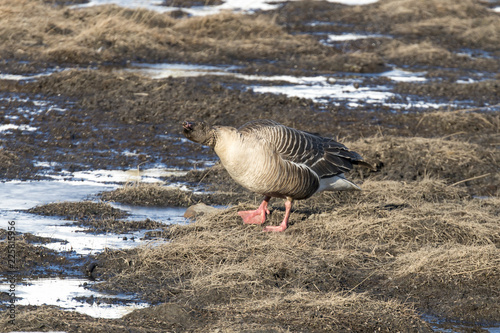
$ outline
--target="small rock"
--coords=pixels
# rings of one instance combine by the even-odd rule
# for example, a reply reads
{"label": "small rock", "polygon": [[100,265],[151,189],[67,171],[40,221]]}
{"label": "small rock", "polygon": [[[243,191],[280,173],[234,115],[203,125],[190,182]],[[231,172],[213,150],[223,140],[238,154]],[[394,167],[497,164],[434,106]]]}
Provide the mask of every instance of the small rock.
{"label": "small rock", "polygon": [[189,207],[184,214],[185,219],[186,218],[190,218],[191,219],[201,215],[215,211],[220,209],[210,206],[209,206],[203,203],[199,203]]}

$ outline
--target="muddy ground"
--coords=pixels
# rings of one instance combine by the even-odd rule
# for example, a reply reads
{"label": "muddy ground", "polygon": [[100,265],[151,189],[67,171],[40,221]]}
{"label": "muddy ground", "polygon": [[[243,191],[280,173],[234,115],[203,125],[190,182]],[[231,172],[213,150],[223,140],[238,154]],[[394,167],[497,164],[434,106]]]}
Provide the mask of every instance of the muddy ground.
{"label": "muddy ground", "polygon": [[[166,245],[119,251],[110,251],[74,262],[42,246],[44,241],[25,234],[18,251],[23,263],[21,276],[58,275],[73,267],[100,282],[96,288],[107,292],[134,292],[153,306],[132,312],[121,319],[97,319],[47,306],[20,308],[15,327],[1,317],[0,330],[91,332],[145,332],[178,331],[269,332],[374,331],[427,332],[459,323],[464,331],[481,331],[482,327],[500,324],[500,50],[500,15],[490,10],[487,3],[475,1],[421,1],[383,0],[371,5],[351,7],[322,1],[295,1],[282,4],[277,10],[245,15],[226,13],[199,18],[106,6],[76,10],[66,8],[67,3],[26,0],[0,2],[0,69],[2,73],[32,75],[52,70],[53,74],[23,81],[0,80],[0,123],[35,126],[37,131],[14,130],[0,140],[0,173],[2,180],[43,180],[50,172],[147,167],[161,164],[190,171],[186,176],[165,178],[166,184],[182,182],[204,194],[169,189],[165,186],[137,184],[97,195],[100,200],[142,205],[187,207],[197,202],[231,207],[198,217],[188,226],[166,226],[152,220],[125,222],[123,213],[102,202],[61,203],[32,208],[32,213],[68,217],[94,233],[159,228],[152,236],[169,239]],[[377,167],[377,172],[356,169],[347,176],[363,186],[360,193],[326,193],[295,204],[290,228],[282,234],[263,234],[257,226],[243,226],[236,211],[257,206],[262,199],[235,184],[220,165],[198,170],[207,161],[218,161],[210,149],[181,140],[180,123],[186,119],[204,120],[214,124],[237,126],[256,118],[266,118],[340,140]],[[179,62],[240,66],[239,72],[248,74],[331,75],[339,72],[378,73],[396,66],[412,71],[425,71],[428,81],[394,83],[393,92],[449,103],[467,101],[466,107],[443,107],[437,110],[395,109],[383,105],[351,107],[345,104],[320,104],[308,99],[256,93],[245,88],[251,83],[229,76],[153,79],[116,70],[135,62]],[[373,33],[381,36],[325,46],[314,32],[335,33]],[[274,199],[269,223],[278,224],[285,210],[282,201]],[[387,78],[367,76],[360,85],[387,84]],[[52,169],[43,168],[39,162],[58,162]],[[475,79],[470,84],[456,83],[456,79]],[[433,328],[425,319],[440,318]],[[2,247],[8,247],[2,230]],[[24,116],[14,117],[22,107]]]}

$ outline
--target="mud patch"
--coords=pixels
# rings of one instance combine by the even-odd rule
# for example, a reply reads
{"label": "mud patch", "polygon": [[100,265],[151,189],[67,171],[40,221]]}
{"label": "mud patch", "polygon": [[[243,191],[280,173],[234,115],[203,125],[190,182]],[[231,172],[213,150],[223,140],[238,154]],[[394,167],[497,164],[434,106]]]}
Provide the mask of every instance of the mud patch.
{"label": "mud patch", "polygon": [[106,203],[98,203],[89,201],[83,202],[69,202],[51,203],[35,207],[28,210],[29,213],[38,214],[48,216],[60,216],[72,220],[79,219],[84,220],[114,218],[122,218],[127,216],[127,213],[123,211],[113,207]]}
{"label": "mud patch", "polygon": [[237,187],[241,189],[233,180],[223,185],[229,192],[221,191],[221,187],[217,192],[202,193],[170,188],[156,185],[141,184],[137,186],[125,186],[112,191],[99,193],[102,200],[118,202],[125,204],[147,206],[178,207],[187,207],[194,204],[202,202],[209,205],[227,205],[234,202],[240,198],[249,198],[253,196],[244,190],[232,193],[231,189]]}
{"label": "mud patch", "polygon": [[[94,233],[106,233],[123,234],[141,230],[149,230],[164,227],[163,223],[148,219],[136,221],[122,220],[130,215],[122,210],[113,207],[108,203],[85,201],[81,202],[67,202],[51,203],[44,205],[37,206],[28,210],[29,213],[50,216],[60,216],[69,220],[73,220],[75,225],[85,227],[85,232]],[[124,240],[129,239],[125,235]],[[133,241],[134,236],[130,237]]]}
{"label": "mud patch", "polygon": [[[3,272],[2,277],[6,278],[10,272],[15,271],[15,277],[40,277],[79,274],[72,266],[81,264],[68,257],[41,245],[35,245],[41,241],[45,243],[59,241],[59,240],[32,237],[32,235],[20,235],[16,235],[15,250],[15,258],[8,256],[14,252],[8,250],[12,248],[12,242],[7,242],[7,240],[0,241],[0,257],[2,261],[0,265],[1,271]],[[15,269],[9,265],[10,259],[15,260]],[[1,233],[6,233],[2,228]]]}
{"label": "mud patch", "polygon": [[162,3],[163,6],[179,7],[183,7],[204,6],[210,6],[219,5],[225,2],[221,0],[192,0],[188,1],[182,0],[164,0]]}

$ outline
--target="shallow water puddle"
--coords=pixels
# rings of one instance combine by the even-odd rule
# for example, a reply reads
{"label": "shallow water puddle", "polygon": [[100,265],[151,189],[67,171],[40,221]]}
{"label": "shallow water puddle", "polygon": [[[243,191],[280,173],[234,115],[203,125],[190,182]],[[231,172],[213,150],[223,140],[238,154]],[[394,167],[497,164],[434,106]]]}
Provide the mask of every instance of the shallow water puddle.
{"label": "shallow water puddle", "polygon": [[[36,236],[53,238],[64,241],[58,241],[44,245],[56,251],[71,252],[81,256],[100,252],[107,248],[112,249],[125,249],[132,248],[146,242],[141,240],[147,230],[118,234],[111,233],[94,235],[85,233],[86,229],[73,225],[71,221],[63,219],[59,217],[43,216],[27,213],[25,210],[36,206],[54,202],[88,200],[100,192],[115,189],[122,183],[132,179],[151,182],[160,180],[154,177],[169,175],[176,172],[162,169],[152,169],[144,171],[146,178],[140,178],[144,176],[135,174],[136,178],[130,178],[126,171],[95,171],[81,174],[80,181],[36,181],[26,182],[16,181],[0,183],[0,227],[6,229],[9,221],[15,221],[16,232],[30,233]],[[143,207],[113,204],[117,208],[123,209],[129,213],[128,220],[143,220],[147,218],[168,224],[177,223],[187,223],[183,215],[185,208]]]}
{"label": "shallow water puddle", "polygon": [[140,170],[141,169],[117,170],[93,170],[73,172],[63,171],[52,175],[48,175],[48,177],[58,180],[69,180],[77,182],[86,182],[103,184],[120,183],[142,182],[145,183],[155,183],[162,182],[161,177],[182,176],[188,172],[176,169],[168,168],[157,168],[153,168]]}
{"label": "shallow water puddle", "polygon": [[173,207],[169,208],[159,207],[146,207],[126,205],[125,204],[111,203],[113,207],[126,211],[130,214],[125,220],[139,220],[150,219],[156,221],[163,222],[167,224],[184,224],[189,223],[187,219],[183,217],[186,209],[182,207]]}
{"label": "shallow water puddle", "polygon": [[[129,249],[145,243],[154,245],[160,241],[141,241],[148,229],[122,234],[89,234],[83,231],[87,229],[73,225],[71,221],[57,217],[43,216],[28,213],[24,210],[43,204],[61,201],[78,201],[87,199],[102,191],[110,190],[119,186],[120,181],[126,181],[122,173],[117,173],[112,176],[97,177],[97,172],[85,174],[87,181],[15,181],[0,183],[0,228],[7,229],[10,221],[15,221],[16,231],[54,239],[54,242],[43,244],[44,247],[60,252],[64,252],[70,257],[78,258],[110,249]],[[83,286],[91,281],[84,278],[45,278],[25,281],[16,286],[16,295],[22,298],[16,303],[20,305],[53,305],[87,314],[94,317],[107,318],[118,318],[135,309],[149,306],[148,304],[134,302],[132,297],[122,295],[111,296],[92,291]],[[157,208],[128,206],[116,204],[114,206],[130,213],[129,220],[142,220],[147,218],[168,223],[187,223],[183,216],[184,208]],[[164,176],[167,171],[159,170],[146,170],[147,177]],[[0,288],[6,288],[4,283],[0,283]],[[111,178],[115,183],[110,183]]]}
{"label": "shallow water puddle", "polygon": [[[320,103],[330,103],[337,104],[344,102],[351,107],[369,104],[383,104],[396,109],[408,109],[412,108],[425,109],[433,109],[443,107],[450,107],[450,103],[439,103],[406,96],[406,103],[394,103],[388,102],[395,97],[402,98],[401,96],[393,93],[391,84],[399,82],[426,82],[426,72],[411,72],[396,68],[381,73],[371,74],[340,73],[335,76],[328,76],[298,77],[287,75],[264,76],[260,75],[249,75],[233,72],[239,68],[232,66],[209,66],[185,64],[136,64],[125,70],[157,79],[169,77],[184,77],[210,75],[229,76],[248,81],[277,82],[277,85],[266,85],[250,84],[246,87],[258,93],[265,93],[282,94],[293,97],[308,98]],[[386,78],[390,80],[386,85],[370,85],[360,86],[366,78]]]}
{"label": "shallow water puddle", "polygon": [[182,64],[171,64],[167,63],[159,64],[145,64],[133,63],[130,68],[124,69],[124,71],[138,73],[142,74],[154,79],[158,79],[170,77],[192,77],[208,75],[232,75],[229,71],[239,68],[235,66],[212,66],[204,65]]}
{"label": "shallow water puddle", "polygon": [[[133,301],[133,296],[119,295],[109,295],[90,290],[85,287],[90,284],[89,280],[81,278],[42,278],[21,283],[16,286],[16,293],[21,299],[17,301],[17,305],[54,305],[66,310],[72,310],[98,318],[119,318],[135,309],[149,307],[147,303]],[[101,301],[100,298],[106,298]]]}
{"label": "shallow water puddle", "polygon": [[500,326],[481,327],[478,331],[478,326],[469,326],[465,324],[454,323],[450,322],[444,321],[433,315],[426,314],[422,316],[422,319],[429,323],[434,331],[441,332],[453,333],[466,332],[479,332],[500,333]]}
{"label": "shallow water puddle", "polygon": [[378,34],[362,34],[350,33],[347,33],[343,34],[328,34],[327,39],[322,41],[322,43],[326,45],[330,45],[332,43],[336,43],[340,42],[357,40],[361,39],[376,38],[391,38],[391,37]]}
{"label": "shallow water puddle", "polygon": [[41,216],[25,212],[25,210],[36,206],[53,202],[82,200],[101,191],[112,189],[113,187],[102,185],[79,184],[74,182],[59,182],[41,181],[37,182],[12,182],[0,183],[0,227],[7,229],[8,221],[15,221],[15,230],[22,233],[30,233],[37,236],[63,240],[43,245],[57,251],[73,252],[77,255],[85,255],[102,251],[106,248],[130,248],[138,245],[143,234],[138,233],[134,236],[138,241],[123,241],[123,235],[110,234],[102,235],[90,235],[80,231],[86,230],[73,225],[65,225],[73,222],[57,217]]}

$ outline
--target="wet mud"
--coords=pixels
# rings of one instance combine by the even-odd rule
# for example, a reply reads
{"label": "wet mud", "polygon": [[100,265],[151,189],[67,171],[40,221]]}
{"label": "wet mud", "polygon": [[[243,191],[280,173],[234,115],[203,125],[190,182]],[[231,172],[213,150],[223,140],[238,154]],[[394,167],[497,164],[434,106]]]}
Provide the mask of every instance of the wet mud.
{"label": "wet mud", "polygon": [[[15,327],[0,317],[1,330],[92,332],[148,332],[171,331],[277,332],[372,331],[430,332],[450,325],[475,330],[500,325],[500,226],[500,90],[499,15],[480,1],[381,1],[365,6],[349,6],[321,1],[294,1],[282,3],[276,10],[246,14],[222,13],[201,18],[110,6],[70,9],[67,2],[23,0],[15,3],[1,2],[0,74],[17,75],[0,79],[0,171],[1,181],[64,179],[82,171],[146,169],[160,166],[188,171],[185,175],[164,176],[162,185],[136,182],[96,194],[92,201],[51,203],[31,208],[28,213],[69,219],[89,233],[99,234],[149,230],[143,238],[157,240],[158,244],[76,257],[49,249],[43,245],[60,240],[19,233],[18,250],[21,277],[86,276],[97,282],[93,290],[134,294],[152,307],[135,310],[119,319],[100,319],[50,306],[19,306]],[[236,211],[256,207],[262,198],[236,185],[208,148],[186,141],[180,132],[182,120],[203,120],[215,125],[239,126],[255,118],[272,119],[296,128],[336,138],[376,166],[376,171],[355,169],[347,176],[364,188],[361,193],[325,193],[295,204],[290,228],[283,234],[261,233],[261,226],[243,225]],[[238,66],[232,72],[249,75],[327,76],[330,81],[353,78],[355,88],[387,86],[394,95],[385,103],[357,103],[254,92],[252,85],[284,85],[288,82],[247,79],[232,75],[153,78],[128,71],[134,63],[163,62]],[[149,219],[129,221],[125,211],[112,207],[111,203],[165,207],[187,207],[200,202],[224,209],[203,215],[185,225],[166,224]],[[413,73],[426,72],[420,82],[394,82],[378,74],[397,67]],[[268,224],[279,224],[284,214],[283,201],[273,200]],[[329,35],[372,34],[368,38],[336,40]],[[443,106],[431,108],[412,106],[409,100],[430,101]],[[7,253],[6,231],[0,228],[1,254]],[[2,257],[0,267],[7,272],[7,259]],[[438,319],[439,324],[430,324],[427,316]]]}

